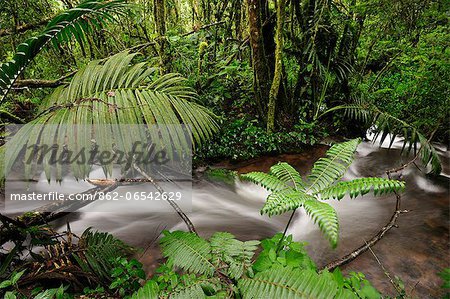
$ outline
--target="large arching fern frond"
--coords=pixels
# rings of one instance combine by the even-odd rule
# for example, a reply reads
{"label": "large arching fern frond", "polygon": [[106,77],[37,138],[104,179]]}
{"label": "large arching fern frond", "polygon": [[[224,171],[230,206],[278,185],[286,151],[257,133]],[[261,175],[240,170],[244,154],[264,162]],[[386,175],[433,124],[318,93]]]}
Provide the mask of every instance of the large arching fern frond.
{"label": "large arching fern frond", "polygon": [[334,282],[318,274],[311,270],[297,270],[287,268],[274,268],[258,273],[252,278],[243,278],[239,281],[238,286],[244,298],[248,299],[252,298],[256,299],[263,298],[304,298],[327,299],[334,298],[337,292],[338,287]]}
{"label": "large arching fern frond", "polygon": [[375,127],[375,133],[374,142],[378,141],[381,146],[390,133],[389,149],[393,144],[396,136],[401,136],[404,138],[402,152],[408,154],[413,150],[415,154],[419,145],[420,147],[420,158],[424,167],[431,166],[431,174],[440,174],[442,167],[439,157],[435,149],[428,139],[412,125],[380,109],[374,105],[361,100],[358,100],[351,104],[335,106],[324,113],[340,110],[344,110],[347,117],[351,118]]}
{"label": "large arching fern frond", "polygon": [[352,198],[365,194],[373,190],[374,195],[379,195],[402,191],[405,183],[398,181],[379,178],[361,178],[346,182],[337,182],[345,173],[353,160],[354,153],[361,140],[355,139],[342,143],[333,145],[327,152],[325,158],[320,158],[314,165],[308,180],[304,183],[300,175],[293,167],[286,163],[279,163],[271,167],[270,173],[252,172],[241,176],[244,180],[248,180],[260,185],[271,192],[268,196],[261,212],[270,216],[283,214],[289,211],[294,211],[301,206],[319,227],[334,248],[338,244],[339,224],[336,212],[331,205],[320,200],[333,198],[340,199],[347,194]]}
{"label": "large arching fern frond", "polygon": [[240,176],[241,179],[252,182],[261,186],[268,190],[273,191],[277,191],[285,189],[289,187],[287,184],[275,176],[269,173],[259,172],[252,172]]}
{"label": "large arching fern frond", "polygon": [[[158,126],[158,131],[150,130],[152,143],[162,143],[169,154],[179,151],[189,151],[191,143],[199,144],[211,137],[218,127],[214,120],[214,115],[205,108],[191,100],[196,96],[190,87],[185,86],[185,79],[175,74],[168,74],[152,82],[149,76],[154,70],[143,63],[131,64],[134,55],[123,52],[115,55],[104,61],[93,61],[75,75],[69,85],[58,88],[42,105],[38,117],[23,127],[19,131],[7,144],[5,172],[8,173],[23,147],[28,148],[25,152],[25,162],[36,159],[34,150],[31,146],[58,145],[57,157],[61,154],[64,147],[76,153],[83,149],[90,150],[94,142],[99,151],[110,152],[114,149],[129,153],[132,149],[133,144],[143,132],[126,129],[118,125],[133,125]],[[81,165],[75,160],[70,164],[74,177],[84,179],[89,175],[90,169],[89,161]],[[46,159],[43,163],[47,178],[50,179],[52,173]],[[56,163],[56,180],[61,180],[61,165]],[[32,171],[30,162],[24,166],[27,179]],[[180,128],[182,124],[187,126],[188,134]],[[112,167],[112,162],[106,167],[110,174]]]}
{"label": "large arching fern frond", "polygon": [[85,34],[92,32],[94,28],[99,28],[107,22],[114,20],[113,14],[123,14],[126,5],[124,0],[86,0],[76,7],[69,10],[57,16],[49,22],[45,29],[38,35],[27,40],[18,46],[16,53],[11,61],[4,63],[0,66],[0,103],[2,103],[14,83],[18,77],[33,59],[48,43],[53,42],[56,44],[69,41],[73,37],[81,44],[85,39]]}

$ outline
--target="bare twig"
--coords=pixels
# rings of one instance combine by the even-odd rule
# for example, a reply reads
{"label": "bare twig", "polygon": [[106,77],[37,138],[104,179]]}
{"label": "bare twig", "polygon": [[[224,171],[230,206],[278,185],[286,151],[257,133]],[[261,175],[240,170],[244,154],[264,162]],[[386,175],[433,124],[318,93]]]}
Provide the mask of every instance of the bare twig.
{"label": "bare twig", "polygon": [[206,25],[205,25],[201,27],[186,33],[182,34],[181,36],[185,37],[186,36],[193,34],[201,30],[202,30],[218,25],[224,24],[226,22],[224,21],[220,21],[218,22],[213,23]]}
{"label": "bare twig", "polygon": [[[167,201],[180,217],[185,223],[189,231],[189,232],[193,232],[197,234],[197,233],[193,224],[189,218],[188,217],[176,203],[172,200],[167,200]],[[158,183],[135,163],[133,163],[133,168],[135,168],[142,176],[153,184],[153,185],[161,194],[165,193],[164,191]]]}
{"label": "bare twig", "polygon": [[392,278],[390,274],[381,262],[377,256],[372,249],[372,248],[369,247],[369,250],[372,254],[383,271],[386,276],[397,292],[399,294],[401,294],[401,290],[398,285]]}

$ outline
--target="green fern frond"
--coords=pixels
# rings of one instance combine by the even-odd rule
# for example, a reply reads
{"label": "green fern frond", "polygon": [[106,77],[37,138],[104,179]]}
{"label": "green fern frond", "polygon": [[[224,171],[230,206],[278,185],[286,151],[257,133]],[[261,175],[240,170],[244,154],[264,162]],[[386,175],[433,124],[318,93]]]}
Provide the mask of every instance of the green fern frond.
{"label": "green fern frond", "polygon": [[282,190],[288,188],[288,185],[284,182],[277,178],[276,176],[262,172],[249,172],[251,173],[244,174],[240,176],[241,179],[252,182],[263,187],[264,188],[270,191],[277,191]]}
{"label": "green fern frond", "polygon": [[188,272],[199,274],[204,274],[208,276],[212,276],[215,270],[214,266],[211,262],[212,255],[211,254],[211,247],[209,243],[194,233],[190,233],[179,231],[170,232],[165,230],[163,237],[160,242],[162,249],[163,256],[170,258],[173,262],[175,266],[179,267]]}
{"label": "green fern frond", "polygon": [[[226,265],[226,274],[231,278],[237,279],[241,277],[247,269],[251,269],[252,259],[257,248],[260,242],[255,240],[243,242],[234,238],[235,236],[226,232],[217,232],[210,238],[210,242],[213,256],[213,261],[216,265],[217,268],[222,268]],[[226,264],[224,266],[220,263]]]}
{"label": "green fern frond", "polygon": [[288,211],[292,211],[303,205],[304,202],[308,200],[316,200],[313,196],[307,194],[302,191],[295,190],[292,188],[288,188],[283,190],[282,190],[271,193],[267,198],[266,202],[261,210],[261,214],[266,214],[270,216],[283,214]]}
{"label": "green fern frond", "polygon": [[339,182],[332,186],[326,188],[322,190],[318,193],[321,199],[336,199],[340,200],[348,193],[352,199],[360,195],[364,195],[368,193],[373,189],[374,195],[381,195],[390,193],[395,192],[401,192],[404,190],[405,186],[404,182],[395,180],[384,179],[384,178],[369,177],[367,178],[363,178],[355,179],[351,181]]}
{"label": "green fern frond", "polygon": [[159,288],[157,283],[151,280],[150,280],[136,292],[132,295],[131,299],[155,299],[159,298]]}
{"label": "green fern frond", "polygon": [[287,268],[273,268],[269,270],[257,273],[253,278],[243,278],[237,283],[244,299],[277,298],[277,299],[292,298],[304,298],[327,299],[334,298],[337,291],[337,286],[335,282],[322,276],[311,270],[302,270]]}
{"label": "green fern frond", "polygon": [[375,142],[380,134],[379,144],[383,144],[383,143],[391,132],[389,148],[392,146],[396,136],[403,136],[404,140],[402,152],[409,154],[412,150],[416,151],[417,145],[421,145],[421,162],[425,167],[431,164],[431,174],[438,174],[441,172],[442,166],[439,158],[434,148],[427,138],[422,134],[412,125],[380,109],[374,105],[361,100],[357,100],[352,104],[336,106],[326,111],[326,113],[339,110],[344,110],[347,117],[361,121],[369,125],[374,125],[376,128]]}
{"label": "green fern frond", "polygon": [[356,149],[361,140],[358,138],[346,142],[335,144],[326,152],[327,158],[320,158],[314,165],[310,175],[308,177],[309,183],[307,186],[307,191],[317,192],[329,186],[344,175],[353,160],[353,156]]}
{"label": "green fern frond", "polygon": [[99,28],[106,23],[114,20],[113,14],[120,15],[127,6],[123,0],[115,0],[111,1],[103,0],[86,0],[77,6],[57,16],[49,22],[44,31],[38,35],[27,40],[18,46],[16,53],[10,62],[3,63],[0,67],[0,103],[2,103],[14,83],[19,76],[36,55],[50,42],[57,44],[63,42],[67,42],[73,37],[80,43],[85,42],[85,34],[92,32],[94,28]]}
{"label": "green fern frond", "polygon": [[279,162],[271,167],[270,169],[270,173],[277,177],[278,179],[287,184],[290,184],[294,189],[299,190],[304,190],[305,186],[300,174],[295,170],[292,166],[285,162]]}
{"label": "green fern frond", "polygon": [[209,278],[207,279],[200,277],[190,281],[185,284],[180,284],[170,292],[165,292],[160,295],[160,298],[177,299],[205,298],[207,298],[204,289],[209,289],[214,290],[220,288],[220,281],[216,278]]}
{"label": "green fern frond", "polygon": [[331,205],[328,204],[315,199],[313,200],[304,201],[303,206],[306,212],[313,220],[318,225],[320,229],[324,234],[330,242],[334,249],[337,245],[339,233],[339,223],[336,211],[334,209]]}
{"label": "green fern frond", "polygon": [[112,268],[114,267],[113,262],[116,258],[121,257],[131,252],[131,248],[121,241],[109,233],[94,231],[93,232],[90,227],[83,232],[78,243],[78,249],[76,253],[73,253],[73,256],[76,261],[83,270],[88,273],[93,273],[97,276],[108,281],[111,279],[110,274]]}
{"label": "green fern frond", "polygon": [[[131,131],[118,125],[143,125],[150,128],[151,142],[156,145],[162,144],[167,154],[187,152],[191,150],[190,143],[199,144],[210,138],[218,128],[213,115],[209,110],[189,100],[195,95],[192,89],[184,85],[185,79],[173,74],[164,75],[152,83],[148,76],[155,70],[147,67],[145,63],[131,64],[134,55],[124,52],[115,55],[103,61],[93,61],[75,75],[68,86],[61,87],[54,92],[41,107],[40,114],[37,118],[23,127],[7,144],[10,150],[6,151],[7,161],[4,170],[8,173],[23,147],[31,145],[39,146],[58,144],[57,156],[60,156],[64,146],[70,151],[77,153],[82,149],[90,150],[95,142],[99,151],[112,152],[113,148],[125,152],[131,152],[134,141],[143,141],[146,135],[144,130]],[[87,177],[90,171],[90,164],[79,165],[75,159],[70,166],[74,176],[83,179]],[[25,160],[29,161],[35,159],[32,148],[25,153]],[[61,166],[57,162],[56,179],[60,181]],[[46,174],[49,181],[52,173],[45,162]],[[32,170],[27,164],[26,173],[28,179]],[[104,167],[111,173],[112,162]],[[186,131],[181,128],[181,124],[186,125]],[[73,137],[66,140],[65,135]],[[153,128],[157,127],[158,132]]]}

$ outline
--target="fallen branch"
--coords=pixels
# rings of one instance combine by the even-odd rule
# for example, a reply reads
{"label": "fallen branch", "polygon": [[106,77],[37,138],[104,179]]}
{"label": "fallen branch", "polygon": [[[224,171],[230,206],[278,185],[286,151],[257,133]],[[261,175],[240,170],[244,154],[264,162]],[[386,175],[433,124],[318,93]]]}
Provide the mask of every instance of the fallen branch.
{"label": "fallen branch", "polygon": [[336,268],[346,264],[352,261],[357,257],[368,250],[380,240],[388,231],[394,227],[397,227],[396,224],[398,217],[400,214],[408,212],[407,210],[396,210],[391,217],[390,221],[373,237],[367,242],[363,245],[346,255],[341,258],[330,263],[324,266],[321,270],[328,270],[330,271]]}
{"label": "fallen branch", "polygon": [[26,24],[18,26],[14,29],[1,29],[0,32],[0,37],[9,35],[14,34],[25,32],[25,31],[35,29],[39,27],[48,23],[53,17],[47,17],[35,23]]}
{"label": "fallen branch", "polygon": [[13,89],[35,88],[54,88],[67,83],[64,80],[74,75],[77,71],[74,71],[70,73],[59,78],[55,80],[48,80],[32,79],[16,80],[13,86]]}

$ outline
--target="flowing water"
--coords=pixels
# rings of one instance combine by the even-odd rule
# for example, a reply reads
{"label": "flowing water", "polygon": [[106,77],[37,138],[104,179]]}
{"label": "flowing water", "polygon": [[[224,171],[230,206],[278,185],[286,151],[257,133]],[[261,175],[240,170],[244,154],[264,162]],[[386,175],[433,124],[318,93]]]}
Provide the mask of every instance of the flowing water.
{"label": "flowing water", "polygon": [[[426,175],[416,167],[412,166],[403,171],[401,178],[406,181],[406,190],[402,197],[402,208],[411,211],[400,216],[397,227],[387,233],[385,237],[373,247],[373,251],[385,269],[391,273],[392,277],[399,276],[404,282],[407,291],[420,298],[438,298],[444,293],[440,289],[441,282],[437,274],[449,265],[449,203],[450,153],[447,149],[439,147],[438,152],[443,163],[442,175],[433,178]],[[267,194],[263,189],[251,184],[238,182],[233,186],[211,182],[205,179],[200,179],[194,183],[192,210],[188,215],[201,235],[207,237],[216,231],[229,231],[242,240],[269,237],[283,229],[288,219],[288,215],[269,218],[258,214]],[[318,229],[302,211],[298,211],[289,231],[298,240],[309,242],[308,251],[319,266],[323,265],[347,253],[361,245],[379,231],[382,226],[388,222],[395,208],[395,196],[374,197],[366,194],[364,197],[352,200],[347,198],[331,202],[336,209],[340,220],[340,240],[337,249],[333,250]],[[56,225],[63,228],[67,220],[71,222],[71,227],[74,232],[79,233],[89,226],[102,231],[108,231],[132,245],[147,249],[140,258],[149,274],[153,271],[161,257],[157,249],[156,240],[162,229],[186,229],[175,213],[130,212],[124,207],[123,212],[100,213],[86,212],[87,207],[77,213],[71,214],[68,218],[57,221]],[[345,180],[368,176],[385,177],[386,170],[399,166],[409,158],[400,156],[400,150],[380,148],[372,143],[364,142],[358,148],[355,161],[344,178]],[[214,166],[233,169],[241,173],[252,171],[267,171],[271,165],[279,161],[286,161],[304,174],[310,169],[314,161],[325,154],[328,146],[318,146],[299,154],[286,154],[273,157],[263,157],[236,164],[225,162]],[[372,253],[366,252],[348,265],[343,267],[344,272],[353,271],[363,271],[374,285],[385,293],[394,295],[395,291]]]}

